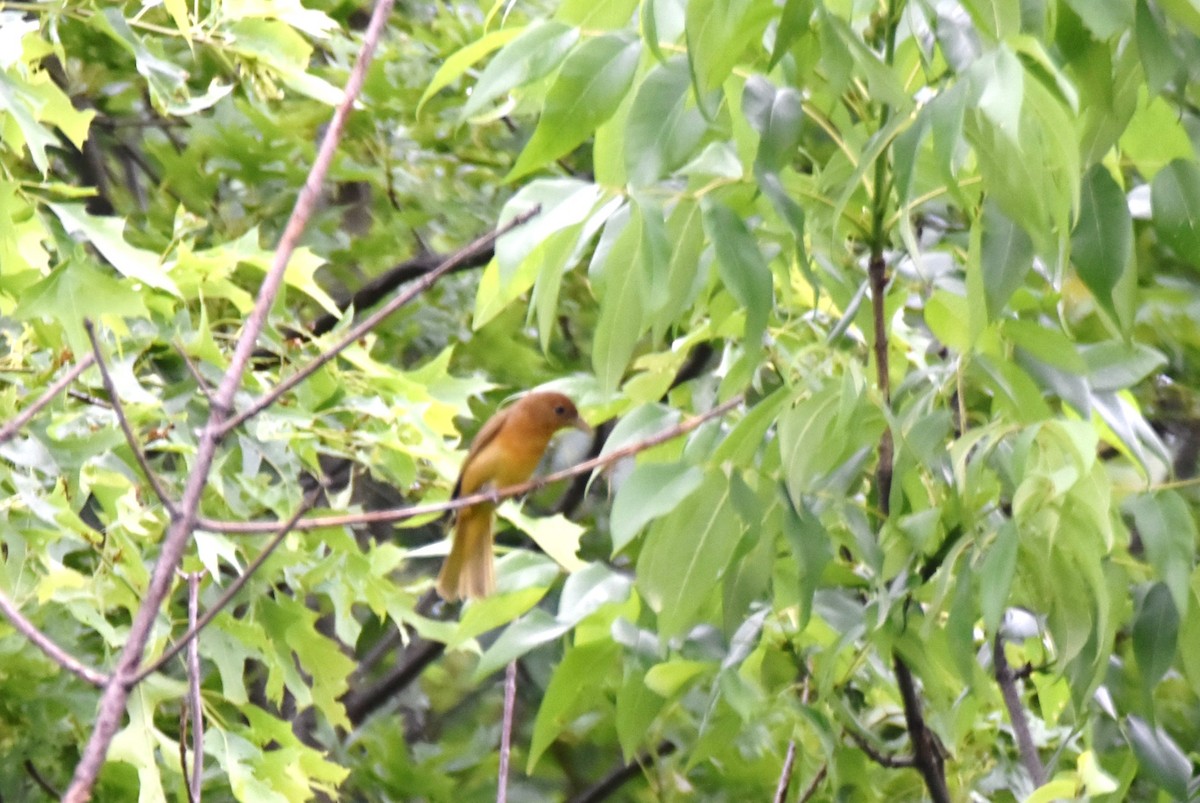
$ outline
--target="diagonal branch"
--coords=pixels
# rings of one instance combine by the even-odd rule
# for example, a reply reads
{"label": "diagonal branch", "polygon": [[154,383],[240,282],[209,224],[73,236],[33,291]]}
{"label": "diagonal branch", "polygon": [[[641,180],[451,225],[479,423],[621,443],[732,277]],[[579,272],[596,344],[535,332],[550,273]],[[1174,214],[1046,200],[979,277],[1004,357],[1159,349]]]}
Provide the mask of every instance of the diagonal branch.
{"label": "diagonal branch", "polygon": [[182,636],[159,657],[136,674],[131,680],[134,685],[159,670],[185,647],[189,647],[194,644],[199,633],[228,605],[288,534],[294,531],[295,525],[300,519],[313,505],[318,495],[322,489],[318,488],[309,493],[290,518],[281,525],[277,525],[276,534],[238,577],[233,580],[225,591],[211,607],[197,620],[190,624],[188,631]]}
{"label": "diagonal branch", "polygon": [[497,803],[507,803],[508,795],[508,782],[511,750],[516,691],[517,659],[513,659],[507,666],[504,687],[504,702],[498,776]]}
{"label": "diagonal branch", "polygon": [[93,731],[83,751],[64,799],[68,803],[87,803],[123,716],[152,628],[197,523],[198,510],[225,421],[273,302],[282,284],[285,269],[313,212],[345,124],[364,83],[366,71],[386,25],[394,0],[377,0],[360,52],[349,76],[343,96],[324,135],[318,153],[279,242],[272,264],[263,280],[254,307],[244,325],[228,367],[213,397],[209,420],[201,431],[193,463],[178,510],[167,532],[142,603],[129,628],[126,643],[119,656],[112,677],[101,696]]}
{"label": "diagonal branch", "polygon": [[102,687],[109,682],[109,677],[103,673],[89,667],[76,659],[59,646],[22,614],[17,606],[4,592],[0,590],[0,610],[13,626],[57,664],[93,686]]}
{"label": "diagonal branch", "polygon": [[400,308],[433,285],[442,276],[476,257],[480,253],[491,249],[495,241],[506,233],[522,225],[541,212],[541,206],[535,206],[472,242],[448,257],[434,269],[423,275],[404,292],[347,331],[342,338],[303,367],[254,401],[245,409],[233,416],[221,426],[219,433],[221,437],[272,404],[286,392],[306,379]]}
{"label": "diagonal branch", "polygon": [[145,453],[138,441],[125,413],[116,388],[105,362],[93,322],[85,317],[84,325],[93,349],[93,354],[114,413],[127,442],[142,472],[155,495],[173,518],[178,514],[178,506],[167,494],[159,479],[152,469]]}
{"label": "diagonal branch", "polygon": [[995,678],[1000,688],[1016,738],[1021,761],[1030,775],[1035,787],[1042,787],[1046,782],[1046,771],[1033,740],[1026,715],[1016,685],[1017,674],[1008,663],[1004,648],[1004,639],[1002,633],[997,632],[993,644],[993,661]]}
{"label": "diagonal branch", "polygon": [[[494,502],[525,494],[554,482],[589,472],[678,437],[697,428],[702,424],[726,413],[744,401],[744,396],[739,394],[725,402],[649,437],[559,471],[513,486],[464,496],[448,501],[354,514],[317,517],[299,520],[293,529],[306,530],[328,527],[376,523],[388,523],[455,510],[482,502]],[[211,532],[257,534],[276,531],[278,522],[246,522],[226,521],[199,517],[198,528]]]}
{"label": "diagonal branch", "polygon": [[[198,639],[193,638],[188,641],[188,680],[192,727],[192,742],[193,764],[188,785],[188,795],[190,803],[201,803],[203,764],[203,715],[200,682],[200,663],[198,647]],[[198,633],[198,605],[201,573],[197,572],[187,574],[188,588],[188,609],[189,631]],[[183,770],[184,778],[188,780],[188,772],[185,766]]]}
{"label": "diagonal branch", "polygon": [[4,443],[16,435],[18,431],[31,420],[60,393],[73,382],[88,368],[92,365],[95,359],[94,355],[89,354],[80,359],[61,377],[57,380],[33,403],[0,428],[0,443]]}

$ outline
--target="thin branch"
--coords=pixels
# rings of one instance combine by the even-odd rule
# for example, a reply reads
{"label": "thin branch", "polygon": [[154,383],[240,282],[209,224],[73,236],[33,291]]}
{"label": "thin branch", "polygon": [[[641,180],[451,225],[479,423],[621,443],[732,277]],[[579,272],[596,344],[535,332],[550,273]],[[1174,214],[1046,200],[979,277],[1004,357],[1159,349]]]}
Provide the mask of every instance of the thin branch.
{"label": "thin branch", "polygon": [[240,575],[234,579],[214,604],[194,623],[190,623],[188,631],[164,651],[162,655],[144,668],[132,678],[131,683],[136,684],[158,671],[184,648],[194,644],[198,635],[234,598],[250,579],[261,567],[286,536],[295,530],[295,525],[300,519],[313,505],[321,489],[317,488],[309,493],[290,517],[281,525],[276,525],[276,533]]}
{"label": "thin branch", "polygon": [[640,755],[632,762],[614,770],[578,797],[571,803],[601,803],[627,782],[643,772],[643,768],[659,759],[667,757],[677,750],[675,743],[669,740],[664,740],[654,750]]}
{"label": "thin branch", "polygon": [[[394,266],[362,286],[347,299],[340,299],[337,304],[339,310],[344,311],[352,307],[359,313],[374,306],[388,294],[403,284],[418,278],[434,270],[444,262],[445,257],[437,254],[423,253]],[[475,249],[469,257],[461,259],[451,272],[457,272],[486,265],[494,255],[494,248]],[[341,318],[331,313],[324,313],[307,326],[307,335],[316,337],[331,331]]]}
{"label": "thin branch", "polygon": [[181,344],[174,343],[177,352],[183,360],[189,372],[196,383],[198,388],[211,405],[213,399],[212,394],[207,382]]}
{"label": "thin branch", "polygon": [[179,727],[178,749],[181,772],[185,782],[184,789],[189,803],[195,803],[192,796],[187,758],[187,739],[190,705],[187,699],[182,700]]}
{"label": "thin branch", "polygon": [[915,766],[915,759],[911,756],[900,757],[887,755],[877,750],[866,737],[852,730],[847,729],[846,733],[856,744],[860,750],[879,765],[888,768],[911,768]]}
{"label": "thin branch", "polygon": [[796,754],[796,744],[794,739],[789,741],[784,763],[781,772],[772,803],[784,803],[790,786],[794,769]]}
{"label": "thin branch", "polygon": [[517,660],[515,659],[508,664],[506,671],[504,687],[504,701],[498,777],[497,803],[507,803],[508,795],[508,782],[516,692]]}
{"label": "thin branch", "polygon": [[372,713],[393,696],[404,689],[420,676],[425,669],[445,652],[445,645],[439,642],[414,639],[406,652],[406,660],[392,669],[379,683],[357,695],[343,697],[347,717],[356,728]]}
{"label": "thin branch", "polygon": [[828,763],[822,765],[809,785],[798,799],[798,803],[806,803],[814,797],[821,784],[827,776],[828,768]]}
{"label": "thin branch", "polygon": [[[188,654],[187,658],[192,726],[192,740],[193,762],[189,786],[189,799],[191,803],[200,803],[202,790],[203,756],[203,714],[200,681],[200,663],[197,637],[188,640]],[[187,575],[188,587],[188,610],[189,632],[199,632],[198,606],[201,572],[192,572]],[[184,778],[189,777],[185,767]]]}
{"label": "thin branch", "polygon": [[0,590],[0,610],[13,626],[52,660],[64,669],[71,672],[93,686],[102,687],[109,681],[109,676],[85,665],[76,659],[59,646],[22,614],[17,606],[4,592]]}
{"label": "thin branch", "polygon": [[93,323],[89,318],[84,318],[84,326],[92,346],[94,357],[115,416],[129,446],[142,472],[155,495],[173,518],[177,516],[178,510],[176,503],[169,497],[154,471],[131,426],[126,415],[114,382],[108,370]]}
{"label": "thin branch", "polygon": [[33,403],[0,428],[0,443],[6,442],[12,438],[61,392],[74,381],[88,368],[92,365],[95,359],[94,355],[89,354],[83,357],[58,379]]}
{"label": "thin branch", "polygon": [[[293,528],[300,531],[329,527],[402,521],[413,518],[455,510],[483,502],[495,502],[524,494],[555,482],[591,471],[683,435],[709,420],[724,414],[745,401],[741,394],[701,414],[695,416],[652,436],[562,470],[516,485],[492,491],[486,491],[441,502],[353,514],[317,517],[299,520]],[[275,531],[277,522],[242,522],[218,520],[200,517],[197,526],[206,531],[230,534],[257,534]]]}
{"label": "thin branch", "polygon": [[92,406],[99,407],[108,410],[112,409],[112,405],[108,401],[84,392],[71,389],[67,391],[68,397]]}
{"label": "thin branch", "polygon": [[429,288],[442,276],[470,259],[482,250],[491,248],[497,238],[522,225],[540,212],[540,206],[535,206],[474,241],[445,259],[437,268],[425,274],[404,292],[347,331],[345,335],[332,346],[321,353],[301,369],[283,380],[271,390],[259,397],[246,408],[234,415],[220,427],[219,433],[221,437],[272,404],[292,388],[310,376],[363,336],[372,330],[393,313]]}
{"label": "thin branch", "polygon": [[23,765],[27,773],[37,785],[48,795],[53,799],[57,799],[61,797],[61,792],[54,787],[37,769],[32,760],[27,759]]}
{"label": "thin branch", "polygon": [[894,655],[894,669],[902,697],[906,724],[913,746],[915,767],[921,772],[933,803],[950,803],[951,799],[946,783],[942,750],[923,718],[921,702],[916,690],[915,681],[907,665],[898,655]]}
{"label": "thin branch", "polygon": [[209,420],[202,430],[177,516],[171,522],[141,604],[131,624],[112,677],[101,696],[92,734],[83,750],[64,800],[68,803],[87,803],[120,723],[152,629],[196,524],[201,497],[207,484],[225,418],[231,413],[233,400],[282,282],[286,267],[313,212],[347,118],[362,87],[368,67],[384,28],[394,0],[378,0],[363,40],[362,48],[349,76],[342,99],[324,135],[318,153],[279,242],[272,264],[261,284],[253,310],[245,322],[228,367],[213,398]]}
{"label": "thin branch", "polygon": [[993,661],[995,677],[1005,703],[1017,742],[1020,758],[1036,787],[1042,787],[1046,782],[1046,773],[1044,765],[1033,741],[1028,722],[1016,684],[1016,674],[1008,663],[1004,650],[1004,641],[1001,633],[997,632],[993,644]]}

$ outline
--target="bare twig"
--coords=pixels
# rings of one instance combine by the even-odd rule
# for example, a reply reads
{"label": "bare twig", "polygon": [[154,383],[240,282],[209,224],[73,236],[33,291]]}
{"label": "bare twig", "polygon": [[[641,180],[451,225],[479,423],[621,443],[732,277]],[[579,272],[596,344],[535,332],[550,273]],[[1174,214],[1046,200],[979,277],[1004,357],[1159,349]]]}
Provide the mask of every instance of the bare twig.
{"label": "bare twig", "polygon": [[439,278],[470,259],[480,251],[491,248],[496,239],[511,230],[522,225],[540,212],[539,205],[511,219],[503,225],[484,235],[448,257],[436,268],[422,276],[405,291],[347,331],[344,336],[294,374],[289,376],[253,402],[248,407],[229,418],[220,428],[220,436],[224,435],[275,402],[286,392],[310,376],[400,308],[433,285]]}
{"label": "bare twig", "polygon": [[71,672],[93,686],[102,687],[110,680],[108,676],[83,664],[60,647],[21,613],[18,607],[4,592],[0,590],[0,610],[12,625],[52,660],[64,669]]}
{"label": "bare twig", "polygon": [[314,489],[306,497],[290,517],[282,525],[276,524],[276,534],[263,548],[240,575],[234,579],[214,604],[194,623],[190,623],[188,631],[184,634],[159,657],[136,674],[131,680],[134,685],[159,670],[185,647],[191,648],[200,632],[229,604],[241,589],[258,570],[288,534],[294,531],[296,523],[314,504],[320,489]]}
{"label": "bare twig", "polygon": [[347,717],[354,726],[358,726],[373,712],[393,696],[408,686],[434,661],[444,653],[445,645],[439,642],[414,639],[406,652],[406,660],[389,671],[377,684],[354,696],[347,695],[343,700]]}
{"label": "bare twig", "polygon": [[105,409],[112,409],[112,405],[107,401],[96,396],[80,391],[71,389],[67,391],[68,397],[92,406],[99,407]]}
{"label": "bare twig", "polygon": [[[200,803],[202,790],[203,756],[203,715],[200,682],[200,663],[197,637],[188,640],[188,676],[192,729],[192,738],[193,764],[188,788],[190,803]],[[198,606],[201,572],[192,572],[187,575],[188,587],[188,610],[189,632],[199,633]],[[189,778],[185,767],[184,778]]]}
{"label": "bare twig", "polygon": [[504,702],[498,776],[497,803],[507,803],[508,795],[508,783],[516,690],[517,660],[515,659],[508,664],[506,671],[504,687]]}
{"label": "bare twig", "polygon": [[6,442],[14,436],[61,392],[74,381],[88,368],[92,365],[95,359],[94,355],[89,354],[83,357],[58,379],[33,403],[0,428],[0,443]]}
{"label": "bare twig", "polygon": [[601,803],[627,782],[642,773],[644,767],[661,758],[667,757],[676,751],[677,747],[671,740],[664,740],[654,750],[640,755],[632,762],[614,770],[593,786],[572,801],[572,803]]}
{"label": "bare twig", "polygon": [[1046,771],[1040,756],[1033,741],[1025,711],[1022,705],[1016,683],[1016,674],[1008,663],[1004,650],[1004,642],[1002,634],[998,632],[993,642],[993,661],[995,677],[1005,703],[1017,742],[1020,758],[1036,787],[1042,787],[1046,782]]}
{"label": "bare twig", "polygon": [[[739,395],[699,415],[695,416],[645,439],[570,467],[521,484],[491,491],[485,491],[442,502],[354,514],[317,517],[299,520],[293,529],[306,530],[328,527],[402,521],[413,518],[455,510],[482,502],[493,502],[527,493],[557,481],[585,473],[673,439],[694,429],[707,421],[724,414],[744,401],[744,397]],[[199,517],[198,528],[211,532],[257,534],[275,531],[277,522],[246,522],[226,521]]]}
{"label": "bare twig", "polygon": [[828,769],[828,763],[822,765],[808,786],[799,798],[797,803],[806,803],[814,797],[821,784],[827,775]]}
{"label": "bare twig", "polygon": [[155,495],[173,518],[177,515],[178,509],[176,503],[167,494],[159,479],[153,470],[126,416],[116,388],[105,362],[93,322],[85,317],[84,325],[92,346],[94,357],[115,416],[129,446],[143,474]]}
{"label": "bare twig", "polygon": [[911,671],[898,654],[893,654],[894,670],[902,697],[906,724],[913,746],[913,759],[915,767],[921,772],[933,803],[950,803],[951,799],[945,779],[944,763],[941,748],[923,718],[921,703]]}
{"label": "bare twig", "polygon": [[195,803],[192,796],[187,758],[187,739],[190,703],[186,697],[181,704],[181,711],[179,725],[178,749],[181,772],[185,782],[184,789],[189,803]]}
{"label": "bare twig", "polygon": [[193,379],[196,383],[198,388],[211,405],[213,399],[211,391],[207,382],[181,344],[175,343],[176,352],[180,355]]}
{"label": "bare twig", "polygon": [[54,787],[38,770],[32,760],[27,759],[23,765],[27,773],[35,783],[40,788],[53,799],[57,799],[61,797],[61,792]]}
{"label": "bare twig", "polygon": [[794,769],[796,754],[796,744],[794,739],[789,741],[784,763],[780,775],[773,800],[773,803],[784,803],[790,786]]}
{"label": "bare twig", "polygon": [[86,803],[91,797],[92,790],[121,720],[154,623],[196,525],[197,514],[225,421],[273,302],[282,283],[285,269],[313,212],[347,118],[362,87],[368,67],[393,5],[393,0],[378,0],[363,40],[362,49],[347,81],[344,95],[328,127],[306,181],[299,194],[268,271],[263,280],[253,309],[245,322],[228,367],[213,398],[209,420],[201,432],[193,463],[178,511],[169,528],[141,604],[131,624],[112,677],[101,696],[92,734],[83,750],[64,800],[68,803]]}
{"label": "bare twig", "polygon": [[878,750],[862,735],[852,730],[847,729],[846,733],[856,744],[864,754],[883,767],[892,768],[910,768],[915,766],[915,759],[911,756],[898,757],[886,755]]}

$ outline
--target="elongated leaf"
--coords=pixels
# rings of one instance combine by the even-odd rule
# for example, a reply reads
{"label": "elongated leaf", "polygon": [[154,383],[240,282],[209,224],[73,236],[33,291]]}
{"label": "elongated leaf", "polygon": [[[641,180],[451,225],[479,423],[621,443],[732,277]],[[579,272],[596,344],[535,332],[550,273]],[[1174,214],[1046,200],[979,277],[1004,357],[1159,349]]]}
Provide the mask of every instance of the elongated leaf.
{"label": "elongated leaf", "polygon": [[1024,229],[1010,219],[991,201],[984,204],[982,224],[981,261],[984,293],[988,319],[993,320],[1000,318],[1009,299],[1022,284],[1031,267],[1034,253],[1033,242]]}
{"label": "elongated leaf", "polygon": [[686,29],[688,52],[698,93],[703,93],[719,88],[750,46],[759,41],[766,26],[775,13],[774,6],[770,0],[687,0]]}
{"label": "elongated leaf", "polygon": [[1178,254],[1180,258],[1193,264],[1200,264],[1200,165],[1193,161],[1174,160],[1155,176],[1151,186],[1151,201],[1154,225],[1161,239]]}
{"label": "elongated leaf", "polygon": [[459,115],[461,121],[480,113],[493,99],[517,87],[546,75],[561,63],[579,37],[578,29],[553,21],[544,21],[530,26],[500,51],[484,70]]}
{"label": "elongated leaf", "polygon": [[1143,599],[1133,624],[1133,640],[1134,652],[1141,674],[1143,688],[1149,696],[1153,688],[1166,673],[1174,661],[1180,620],[1180,615],[1173,601],[1171,592],[1164,583],[1159,582],[1152,585]]}
{"label": "elongated leaf", "polygon": [[1113,299],[1113,292],[1130,261],[1132,254],[1133,228],[1124,194],[1104,166],[1097,163],[1085,176],[1081,196],[1081,207],[1077,225],[1072,234],[1072,259],[1082,280],[1096,298],[1098,303],[1112,315],[1114,320],[1120,320]]}
{"label": "elongated leaf", "polygon": [[613,115],[629,88],[642,53],[642,43],[637,37],[626,34],[611,34],[589,40],[581,45],[568,56],[548,93],[541,118],[533,135],[505,180],[512,181],[571,151],[594,133],[597,126]]}
{"label": "elongated leaf", "polygon": [[556,668],[541,700],[534,726],[526,772],[532,774],[541,755],[576,716],[598,701],[604,693],[604,688],[596,678],[618,655],[619,645],[607,638],[572,647]]}
{"label": "elongated leaf", "polygon": [[690,102],[690,79],[686,59],[682,56],[675,56],[651,70],[637,90],[628,119],[624,152],[627,172],[631,184],[638,187],[651,184],[682,165],[691,157],[704,136],[708,125],[698,108]]}
{"label": "elongated leaf", "polygon": [[[460,49],[444,60],[420,98],[416,111],[418,115],[426,102],[439,91],[460,77],[480,60],[497,49],[505,45],[527,30],[521,27],[510,27],[490,32]],[[476,86],[476,93],[480,89]]]}
{"label": "elongated leaf", "polygon": [[773,286],[771,273],[756,241],[741,218],[728,207],[716,201],[705,205],[703,218],[708,238],[713,244],[722,281],[733,297],[746,311],[745,339],[748,349],[759,348],[773,302]]}
{"label": "elongated leaf", "polygon": [[681,504],[696,490],[703,478],[703,473],[699,468],[678,463],[650,463],[640,465],[622,480],[613,503],[611,519],[612,541],[612,550],[615,554],[625,547],[649,521],[669,513]]}
{"label": "elongated leaf", "polygon": [[1133,520],[1146,551],[1146,556],[1159,577],[1170,591],[1177,612],[1188,610],[1190,580],[1194,563],[1197,534],[1195,522],[1186,504],[1176,491],[1170,490],[1151,494],[1138,495],[1126,502],[1124,509],[1133,516]]}

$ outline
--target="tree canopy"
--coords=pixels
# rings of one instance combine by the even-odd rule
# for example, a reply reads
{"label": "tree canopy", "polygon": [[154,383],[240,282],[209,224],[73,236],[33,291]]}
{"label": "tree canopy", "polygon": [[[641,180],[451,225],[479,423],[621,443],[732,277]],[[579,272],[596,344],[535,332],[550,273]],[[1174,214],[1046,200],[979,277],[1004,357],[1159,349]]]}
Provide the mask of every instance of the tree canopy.
{"label": "tree canopy", "polygon": [[[592,0],[378,4],[348,0],[149,0],[145,2],[7,2],[0,9],[0,704],[0,797],[117,800],[667,800],[1187,800],[1200,795],[1200,575],[1196,565],[1200,399],[1200,8],[1191,0]],[[598,432],[561,438],[546,471],[569,470],[500,507],[499,593],[458,607],[432,596],[452,489],[470,435],[505,399],[534,386],[567,392]]]}

